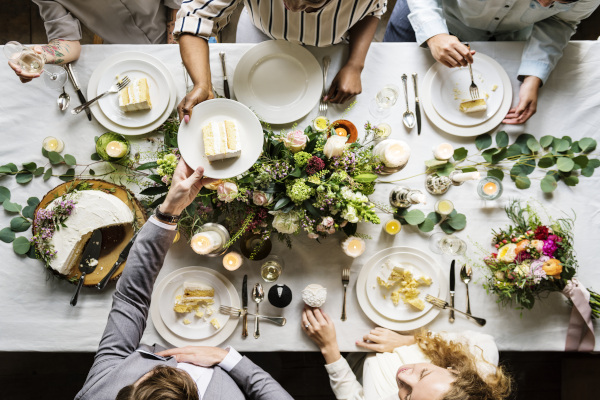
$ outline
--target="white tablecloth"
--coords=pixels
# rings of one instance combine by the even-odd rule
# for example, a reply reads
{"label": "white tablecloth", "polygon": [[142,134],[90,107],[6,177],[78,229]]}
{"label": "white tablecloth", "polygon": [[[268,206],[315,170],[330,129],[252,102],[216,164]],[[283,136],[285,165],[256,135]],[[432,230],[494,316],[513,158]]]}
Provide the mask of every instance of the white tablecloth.
{"label": "white tablecloth", "polygon": [[[243,351],[304,351],[317,349],[300,330],[301,289],[310,283],[320,283],[328,288],[329,296],[324,308],[334,319],[341,351],[358,351],[354,343],[375,326],[361,311],[355,295],[355,280],[364,262],[377,251],[390,246],[413,246],[427,251],[427,235],[407,226],[395,238],[382,233],[381,226],[362,224],[358,231],[372,236],[364,255],[354,260],[344,255],[339,248],[340,234],[319,243],[302,236],[295,240],[292,252],[275,240],[273,252],[285,258],[285,270],[279,282],[289,285],[294,295],[294,302],[284,310],[275,309],[266,301],[260,306],[263,313],[284,315],[289,321],[283,329],[265,322],[261,325],[261,339],[241,339],[240,325],[225,344]],[[84,288],[76,308],[68,305],[75,287],[65,281],[49,278],[40,262],[17,256],[8,244],[0,244],[0,350],[21,351],[95,351],[109,312],[114,284],[104,291]],[[58,93],[46,88],[41,81],[22,85],[5,63],[0,69],[3,94],[0,98],[0,164],[30,162],[45,163],[40,151],[43,137],[50,135],[63,139],[66,145],[64,153],[73,154],[83,164],[94,151],[94,138],[106,130],[95,121],[90,123],[83,113],[78,116],[60,112],[55,105]],[[520,192],[511,181],[506,183],[504,196],[498,201],[485,203],[476,196],[474,181],[452,188],[445,197],[453,201],[457,210],[467,215],[467,228],[459,234],[469,242],[469,256],[475,257],[473,240],[488,246],[491,228],[504,226],[508,221],[502,208],[510,198],[538,198],[552,210],[574,211],[577,215],[575,230],[576,248],[580,266],[578,277],[586,286],[600,290],[600,271],[597,267],[597,244],[600,239],[600,172],[589,178],[583,178],[577,187],[567,187],[562,182],[552,195],[543,195],[536,180],[530,189]],[[539,137],[546,135],[600,138],[600,42],[580,42],[568,45],[562,60],[541,92],[537,114],[524,126],[505,127],[513,140],[519,133],[527,132]],[[447,312],[442,312],[428,327],[435,331],[476,329],[494,336],[501,350],[563,350],[570,311],[563,296],[555,292],[529,312],[499,307],[477,282],[483,271],[475,270],[476,283],[470,283],[472,312],[487,319],[487,324],[483,329],[459,316],[454,324],[448,323]],[[359,127],[369,118],[368,103],[385,83],[400,83],[400,74],[418,72],[422,78],[434,61],[428,51],[411,44],[372,44],[363,73],[363,92],[345,116]],[[414,130],[408,134],[400,121],[404,108],[402,96],[388,120],[393,127],[392,137],[407,141],[412,148],[412,160],[395,178],[410,177],[424,172],[423,161],[430,158],[432,145],[445,142],[475,150],[474,139],[453,137],[438,130],[425,118],[421,137]],[[128,50],[147,52],[163,61],[177,82],[179,97],[184,93],[183,71],[178,47],[173,45],[149,46],[85,45],[76,67],[84,89],[95,66],[109,55]],[[516,78],[522,43],[476,43],[473,47],[499,61],[511,77],[516,102],[519,87]],[[158,281],[177,268],[194,265],[214,267],[223,273],[219,259],[209,259],[198,256],[182,241],[170,250]],[[56,177],[44,183],[40,177],[25,185],[16,184],[14,177],[0,177],[0,184],[12,190],[12,200],[24,204],[29,196],[41,197],[60,182]],[[212,45],[211,54],[214,86],[222,93],[218,50],[226,50],[231,75],[237,61],[250,45]],[[348,295],[348,321],[340,321],[342,296],[340,274],[344,266],[351,266],[352,274]],[[332,55],[331,82],[347,53],[347,48],[341,46],[327,49],[310,49],[319,60],[327,53]],[[249,283],[260,282],[257,263],[252,263],[233,273],[223,272],[239,290],[243,275],[249,274]],[[165,343],[150,322],[143,339],[145,343]],[[385,203],[392,185],[380,184],[372,198]],[[465,286],[457,281],[456,305],[465,308]],[[401,182],[407,186],[423,189],[424,179],[423,175]],[[346,106],[331,106],[328,116],[334,119],[342,115]],[[12,215],[0,210],[0,228],[7,226]],[[428,205],[416,207],[430,212],[437,198],[427,195]],[[434,254],[447,275],[450,260]],[[298,124],[303,127],[316,116],[316,108]],[[145,137],[133,139],[134,146],[148,146]],[[77,98],[69,83],[67,88],[75,106]]]}

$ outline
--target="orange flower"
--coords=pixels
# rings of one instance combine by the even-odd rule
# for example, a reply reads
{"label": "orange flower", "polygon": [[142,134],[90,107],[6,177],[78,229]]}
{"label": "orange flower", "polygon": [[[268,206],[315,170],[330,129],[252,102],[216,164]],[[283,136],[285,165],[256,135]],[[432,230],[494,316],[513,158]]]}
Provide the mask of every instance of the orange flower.
{"label": "orange flower", "polygon": [[543,264],[542,268],[546,273],[549,276],[554,276],[555,278],[559,278],[563,268],[559,260],[555,259],[550,259]]}
{"label": "orange flower", "polygon": [[525,239],[526,240],[521,240],[521,241],[517,243],[517,247],[516,247],[515,251],[517,255],[523,251],[525,251],[530,242],[529,240]]}

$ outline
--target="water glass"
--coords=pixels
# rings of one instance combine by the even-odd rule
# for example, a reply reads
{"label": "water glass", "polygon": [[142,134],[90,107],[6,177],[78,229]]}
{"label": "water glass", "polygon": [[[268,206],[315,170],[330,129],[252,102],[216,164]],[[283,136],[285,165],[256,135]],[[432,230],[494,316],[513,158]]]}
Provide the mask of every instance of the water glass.
{"label": "water glass", "polygon": [[430,249],[434,252],[438,254],[442,254],[443,253],[452,256],[461,255],[465,254],[467,246],[465,241],[454,235],[448,235],[442,232],[434,233],[430,238]]}
{"label": "water glass", "polygon": [[265,282],[275,282],[280,276],[283,270],[283,261],[279,257],[275,256],[271,256],[261,265],[261,276]]}
{"label": "water glass", "polygon": [[373,116],[379,118],[384,118],[390,115],[391,112],[390,109],[397,101],[399,96],[399,89],[397,85],[391,84],[386,84],[377,94],[375,98],[371,103],[370,107],[370,111]]}

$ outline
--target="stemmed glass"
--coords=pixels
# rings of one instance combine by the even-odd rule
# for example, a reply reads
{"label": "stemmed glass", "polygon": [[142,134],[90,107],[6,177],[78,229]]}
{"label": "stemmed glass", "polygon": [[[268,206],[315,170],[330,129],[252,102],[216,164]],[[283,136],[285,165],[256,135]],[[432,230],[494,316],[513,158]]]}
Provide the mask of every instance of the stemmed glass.
{"label": "stemmed glass", "polygon": [[375,117],[380,119],[385,118],[389,116],[391,112],[391,108],[396,102],[399,96],[399,89],[396,85],[392,84],[386,84],[377,94],[375,98],[371,102],[369,109],[370,113]]}
{"label": "stemmed glass", "polygon": [[46,86],[53,89],[60,90],[66,82],[67,78],[67,74],[63,67],[51,64],[47,64],[44,56],[35,52],[32,48],[27,47],[14,40],[5,44],[4,49],[4,53],[8,60],[17,64],[26,72],[31,73],[41,73]]}
{"label": "stemmed glass", "polygon": [[464,241],[456,236],[452,235],[448,235],[442,232],[438,232],[430,236],[429,243],[430,250],[437,254],[441,254],[443,253],[452,256],[465,254],[467,245]]}

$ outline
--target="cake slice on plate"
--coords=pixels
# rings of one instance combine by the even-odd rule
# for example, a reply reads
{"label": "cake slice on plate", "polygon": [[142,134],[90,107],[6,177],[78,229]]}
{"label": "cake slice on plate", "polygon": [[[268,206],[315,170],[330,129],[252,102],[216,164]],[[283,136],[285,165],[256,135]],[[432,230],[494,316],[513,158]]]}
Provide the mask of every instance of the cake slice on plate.
{"label": "cake slice on plate", "polygon": [[465,101],[460,104],[460,111],[464,112],[465,113],[473,113],[477,112],[484,111],[487,109],[487,105],[485,99],[478,99]]}
{"label": "cake slice on plate", "polygon": [[148,110],[152,108],[150,97],[149,85],[146,78],[143,78],[135,80],[129,85],[119,92],[119,106],[122,111],[129,112],[143,110]]}
{"label": "cake slice on plate", "polygon": [[205,154],[209,162],[237,157],[241,156],[241,144],[239,140],[239,135],[236,124],[232,121],[228,120],[222,121],[213,121],[204,126],[202,130]]}

